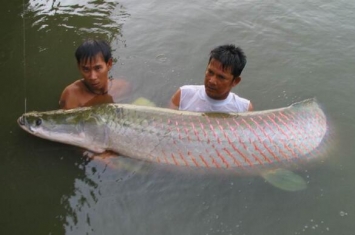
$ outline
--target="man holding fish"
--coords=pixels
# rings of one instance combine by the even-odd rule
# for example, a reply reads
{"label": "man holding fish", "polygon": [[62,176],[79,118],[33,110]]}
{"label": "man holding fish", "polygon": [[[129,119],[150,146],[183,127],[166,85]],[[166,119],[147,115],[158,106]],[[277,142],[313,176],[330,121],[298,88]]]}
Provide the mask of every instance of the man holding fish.
{"label": "man holding fish", "polygon": [[[290,171],[280,170],[279,167],[288,167],[301,160],[308,161],[320,155],[320,147],[327,132],[326,116],[314,99],[306,100],[284,108],[257,112],[234,114],[232,112],[244,112],[254,110],[251,102],[229,91],[241,81],[240,75],[246,63],[245,57],[241,50],[231,45],[225,45],[212,50],[205,77],[205,86],[182,86],[171,98],[172,108],[197,112],[185,112],[161,108],[123,104],[111,104],[71,110],[60,110],[41,112],[30,112],[23,115],[18,119],[19,127],[36,136],[50,140],[81,147],[96,153],[111,151],[128,157],[157,163],[183,167],[230,168],[261,173],[266,180],[278,187],[291,191],[304,189],[306,185],[304,180]],[[63,92],[60,103],[63,109],[68,109],[89,105],[91,99],[110,93],[111,87],[107,74],[112,65],[110,54],[106,57],[105,49],[97,51],[90,49],[80,56],[77,63],[84,78],[68,86]],[[198,112],[230,112],[230,114],[208,115]],[[112,101],[103,101],[102,103],[112,103]]]}
{"label": "man holding fish", "polygon": [[[205,75],[204,85],[188,85],[180,87],[172,97],[169,108],[176,109],[203,112],[244,112],[253,110],[253,104],[249,101],[229,91],[241,81],[241,75],[246,63],[246,57],[241,49],[232,45],[222,45],[212,50],[206,70]],[[102,103],[109,103],[122,102],[128,95],[131,90],[129,83],[122,79],[111,79],[108,74],[112,66],[112,60],[111,49],[107,42],[100,40],[93,40],[89,39],[82,43],[75,52],[78,68],[83,78],[74,82],[65,88],[60,98],[59,104],[62,109],[70,109],[79,107],[90,106]]]}
{"label": "man holding fish", "polygon": [[246,57],[241,49],[232,45],[223,45],[211,50],[209,62],[206,69],[205,76],[204,85],[189,85],[180,87],[172,97],[170,107],[174,109],[203,112],[240,112],[253,111],[253,104],[248,100],[240,97],[234,93],[230,92],[232,88],[236,86],[241,80],[240,75],[246,64]]}

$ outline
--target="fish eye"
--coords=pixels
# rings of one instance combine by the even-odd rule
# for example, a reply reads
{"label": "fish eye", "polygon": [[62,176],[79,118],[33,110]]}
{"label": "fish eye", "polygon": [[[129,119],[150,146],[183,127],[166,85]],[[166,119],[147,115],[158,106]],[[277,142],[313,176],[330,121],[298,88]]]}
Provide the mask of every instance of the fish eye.
{"label": "fish eye", "polygon": [[35,123],[37,125],[35,126],[40,126],[42,124],[42,120],[41,119],[37,119]]}

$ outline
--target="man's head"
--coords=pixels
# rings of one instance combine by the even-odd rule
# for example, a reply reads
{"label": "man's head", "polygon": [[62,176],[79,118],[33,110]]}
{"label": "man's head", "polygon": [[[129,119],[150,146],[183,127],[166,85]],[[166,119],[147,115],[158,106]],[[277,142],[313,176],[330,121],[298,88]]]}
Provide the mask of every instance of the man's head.
{"label": "man's head", "polygon": [[233,45],[223,45],[214,49],[210,52],[210,56],[208,65],[206,69],[205,78],[205,89],[206,93],[209,97],[214,99],[221,100],[227,98],[231,89],[238,84],[241,80],[240,75],[246,64],[246,57],[243,52],[240,48]]}
{"label": "man's head", "polygon": [[110,46],[107,42],[100,40],[90,40],[92,39],[86,41],[77,48],[75,55],[77,62],[78,68],[81,74],[85,84],[89,91],[96,94],[102,94],[107,92],[108,86],[109,72],[112,66],[112,58]]}
{"label": "man's head", "polygon": [[230,69],[232,75],[236,78],[240,76],[247,62],[246,57],[244,53],[241,48],[237,47],[234,46],[236,45],[231,44],[229,45],[223,45],[218,47],[214,49],[210,52],[210,56],[209,63],[210,63],[212,59],[219,61],[222,65],[223,70],[227,70]]}
{"label": "man's head", "polygon": [[103,59],[107,64],[112,57],[110,45],[106,42],[107,41],[102,40],[89,39],[85,41],[76,49],[75,55],[78,65],[82,62],[86,62],[90,61],[98,55],[101,54]]}

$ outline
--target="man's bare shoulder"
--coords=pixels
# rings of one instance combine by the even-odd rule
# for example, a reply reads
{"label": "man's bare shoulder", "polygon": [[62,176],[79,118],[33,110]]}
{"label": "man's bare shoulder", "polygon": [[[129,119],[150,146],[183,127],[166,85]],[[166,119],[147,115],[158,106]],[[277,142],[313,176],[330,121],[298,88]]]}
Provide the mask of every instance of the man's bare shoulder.
{"label": "man's bare shoulder", "polygon": [[63,91],[60,98],[59,103],[60,108],[67,109],[76,107],[80,105],[80,99],[83,93],[85,88],[84,88],[82,83],[81,80],[78,80],[68,85]]}
{"label": "man's bare shoulder", "polygon": [[67,91],[65,92],[75,92],[82,91],[84,88],[83,84],[81,80],[78,80],[68,85],[63,91],[63,92]]}

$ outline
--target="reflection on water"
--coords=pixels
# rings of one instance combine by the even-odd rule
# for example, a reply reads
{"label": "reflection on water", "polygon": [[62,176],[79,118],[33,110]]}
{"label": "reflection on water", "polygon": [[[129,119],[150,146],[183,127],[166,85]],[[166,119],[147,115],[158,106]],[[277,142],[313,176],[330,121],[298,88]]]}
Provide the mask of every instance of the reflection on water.
{"label": "reflection on water", "polygon": [[[63,196],[62,201],[68,207],[64,225],[66,234],[299,234],[303,231],[324,233],[333,228],[329,222],[324,218],[313,215],[298,216],[292,217],[293,214],[304,214],[304,208],[319,203],[317,198],[322,197],[325,192],[317,187],[319,183],[313,177],[317,167],[310,171],[304,170],[297,172],[306,179],[310,189],[292,193],[276,188],[265,182],[260,176],[249,176],[245,177],[229,173],[210,174],[209,172],[194,172],[186,169],[182,172],[171,169],[136,161],[128,158],[113,157],[105,158],[95,158],[85,166],[86,177],[75,180],[75,189],[72,196]],[[280,233],[271,233],[273,229],[270,223],[276,225],[280,229]],[[294,221],[288,226],[280,226],[280,224],[288,223],[290,215]],[[255,216],[258,220],[257,227],[255,223]],[[305,202],[306,206],[299,206]]]}
{"label": "reflection on water", "polygon": [[32,27],[38,28],[38,31],[43,31],[48,32],[53,30],[53,26],[57,27],[57,26],[65,28],[67,30],[71,30],[78,35],[95,34],[107,36],[107,40],[111,41],[114,39],[118,39],[118,37],[122,37],[121,31],[121,27],[123,23],[129,16],[124,7],[114,0],[98,0],[94,1],[86,0],[30,0],[27,9],[25,17],[32,18],[33,22]]}
{"label": "reflection on water", "polygon": [[[67,234],[82,234],[100,231],[110,231],[110,227],[120,223],[124,217],[129,217],[130,212],[127,203],[131,203],[128,199],[132,193],[140,190],[138,185],[141,185],[148,173],[149,169],[149,164],[131,159],[120,157],[114,155],[98,156],[92,157],[85,166],[83,165],[86,177],[75,179],[74,186],[74,191],[72,195],[63,195],[61,202],[66,209],[67,213],[65,217],[63,225]],[[132,190],[132,182],[137,181],[137,188]],[[114,215],[120,216],[120,220],[114,221],[112,217]],[[136,180],[131,181],[135,176]]]}

